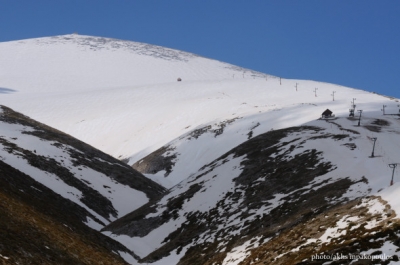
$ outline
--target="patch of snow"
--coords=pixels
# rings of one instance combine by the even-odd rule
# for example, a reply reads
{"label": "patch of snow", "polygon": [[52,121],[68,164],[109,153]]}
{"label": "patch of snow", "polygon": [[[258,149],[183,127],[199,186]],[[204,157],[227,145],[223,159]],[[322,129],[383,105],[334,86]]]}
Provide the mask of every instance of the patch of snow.
{"label": "patch of snow", "polygon": [[385,189],[378,193],[383,199],[389,203],[392,209],[396,212],[397,216],[399,216],[400,212],[400,202],[398,198],[399,198],[400,190],[400,182],[396,182],[398,183],[395,183],[391,186]]}
{"label": "patch of snow", "polygon": [[164,187],[171,187],[175,185],[168,177],[165,177],[166,170],[165,172],[165,170],[161,170],[163,171],[160,171],[155,174],[142,174],[146,177],[150,179]]}
{"label": "patch of snow", "polygon": [[[360,255],[362,255],[366,257],[366,259],[372,260],[373,259],[391,260],[391,259],[394,255],[398,255],[398,252],[396,251],[399,247],[395,245],[391,242],[389,241],[385,241],[383,245],[380,248],[370,249],[366,251],[361,252]],[[383,253],[381,254],[375,255],[371,255],[372,253],[377,251],[381,251]],[[391,262],[387,264],[396,264],[399,262],[393,261],[389,261]]]}
{"label": "patch of snow", "polygon": [[173,253],[171,253],[166,257],[164,257],[160,260],[152,263],[150,264],[155,265],[178,264],[180,260],[185,254],[187,250],[190,247],[186,246],[181,250],[179,254],[178,255],[177,250],[173,251]]}
{"label": "patch of snow", "polygon": [[350,215],[345,215],[337,222],[335,227],[331,227],[327,228],[324,234],[319,238],[323,243],[328,242],[330,242],[332,238],[336,238],[346,234],[346,230],[345,229],[348,225],[348,223],[346,221],[349,216]]}
{"label": "patch of snow", "polygon": [[128,248],[134,250],[135,254],[142,258],[146,256],[163,245],[163,240],[172,232],[181,226],[181,224],[187,219],[182,217],[181,218],[168,222],[155,229],[145,236],[143,237],[132,237],[125,235],[117,235],[112,233],[108,231],[105,231],[102,233],[108,236],[121,243]]}
{"label": "patch of snow", "polygon": [[86,225],[98,231],[100,231],[103,227],[103,225],[98,223],[98,222],[95,221],[91,218],[87,216],[86,218],[86,222],[84,222]]}
{"label": "patch of snow", "polygon": [[356,208],[364,207],[367,208],[369,213],[373,215],[378,214],[383,214],[385,211],[385,205],[381,203],[378,199],[366,199],[364,198],[361,203],[362,204],[357,205]]}
{"label": "patch of snow", "polygon": [[[228,253],[223,261],[222,265],[237,265],[250,255],[250,252],[251,248],[255,248],[259,246],[259,241],[262,237],[256,237],[247,241],[241,245],[234,248]],[[263,242],[264,243],[268,241]]]}
{"label": "patch of snow", "polygon": [[140,263],[130,254],[122,251],[118,251],[118,254],[128,263],[132,265],[140,265]]}

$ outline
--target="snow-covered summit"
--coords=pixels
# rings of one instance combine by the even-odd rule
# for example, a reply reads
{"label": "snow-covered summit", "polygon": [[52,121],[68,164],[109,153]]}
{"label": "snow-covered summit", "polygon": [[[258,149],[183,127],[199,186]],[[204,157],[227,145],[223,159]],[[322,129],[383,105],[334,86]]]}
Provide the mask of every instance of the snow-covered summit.
{"label": "snow-covered summit", "polygon": [[[0,83],[1,103],[24,113],[28,113],[31,117],[70,134],[116,157],[126,158],[154,144],[158,147],[171,139],[180,135],[180,130],[190,125],[198,125],[185,121],[189,115],[199,113],[207,106],[196,107],[197,103],[206,101],[211,97],[224,97],[223,92],[214,88],[226,80],[236,79],[247,80],[257,78],[267,78],[267,75],[189,53],[142,43],[72,34],[68,35],[0,43]],[[171,127],[164,131],[166,138],[158,139],[142,137],[142,133],[146,131],[145,135],[150,136],[148,132],[160,130],[159,125],[172,118]],[[200,122],[208,122],[211,118],[206,115]],[[177,112],[183,115],[186,119],[178,119]],[[185,102],[185,106],[176,107],[180,102]],[[217,118],[220,114],[211,109]]]}
{"label": "snow-covered summit", "polygon": [[66,35],[0,43],[1,73],[1,87],[13,89],[19,91],[56,91],[92,89],[138,85],[150,85],[174,82],[179,78],[185,81],[203,80],[212,80],[224,78],[230,78],[235,74],[261,74],[234,66],[228,64],[205,58],[189,53],[149,44],[105,38],[72,34]]}
{"label": "snow-covered summit", "polygon": [[[367,92],[335,85],[311,81],[282,79],[188,53],[152,45],[134,42],[72,34],[68,35],[0,43],[0,103],[26,114],[33,118],[67,133],[115,157],[129,159],[132,164],[171,141],[197,128],[238,117],[248,117],[261,114],[268,124],[264,129],[276,129],[299,125],[317,118],[326,108],[330,108],[335,114],[347,114],[352,99],[356,98],[357,108],[377,112],[384,103],[391,107],[389,99]],[[335,90],[335,102],[331,99]],[[235,140],[235,144],[241,143]]]}

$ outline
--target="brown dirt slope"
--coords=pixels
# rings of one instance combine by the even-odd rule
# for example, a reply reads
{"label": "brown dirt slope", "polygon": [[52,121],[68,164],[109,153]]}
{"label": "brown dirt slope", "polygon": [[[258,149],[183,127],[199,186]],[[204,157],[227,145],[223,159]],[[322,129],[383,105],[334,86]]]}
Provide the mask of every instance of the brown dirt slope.
{"label": "brown dirt slope", "polygon": [[86,227],[74,211],[73,204],[69,205],[68,201],[48,189],[19,171],[0,161],[0,264],[126,264],[124,260],[112,252],[116,250],[128,251],[122,246],[98,232]]}

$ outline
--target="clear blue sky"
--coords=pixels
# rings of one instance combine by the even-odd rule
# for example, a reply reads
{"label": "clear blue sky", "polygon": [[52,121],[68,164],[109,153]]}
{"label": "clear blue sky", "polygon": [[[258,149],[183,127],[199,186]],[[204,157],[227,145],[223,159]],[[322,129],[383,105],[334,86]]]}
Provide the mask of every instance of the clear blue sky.
{"label": "clear blue sky", "polygon": [[182,50],[270,74],[290,78],[308,79],[333,83],[375,92],[400,98],[400,1],[394,0],[273,0],[157,0],[6,0],[0,0],[0,41],[6,41],[74,33],[107,37],[143,42]]}

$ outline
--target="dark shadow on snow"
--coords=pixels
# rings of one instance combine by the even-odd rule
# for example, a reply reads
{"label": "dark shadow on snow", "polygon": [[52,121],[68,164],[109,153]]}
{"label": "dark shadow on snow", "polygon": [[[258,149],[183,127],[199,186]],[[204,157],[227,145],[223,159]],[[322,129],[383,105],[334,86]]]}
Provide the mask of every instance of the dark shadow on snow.
{"label": "dark shadow on snow", "polygon": [[17,91],[12,89],[0,87],[0,94],[7,94],[12,93]]}

